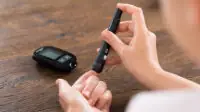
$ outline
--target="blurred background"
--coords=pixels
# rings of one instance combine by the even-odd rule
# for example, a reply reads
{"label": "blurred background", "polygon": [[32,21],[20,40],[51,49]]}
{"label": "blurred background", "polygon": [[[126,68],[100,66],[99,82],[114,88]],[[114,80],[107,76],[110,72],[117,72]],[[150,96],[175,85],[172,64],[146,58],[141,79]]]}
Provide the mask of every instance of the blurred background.
{"label": "blurred background", "polygon": [[[86,36],[84,40],[85,42],[90,41],[95,41],[98,37],[102,30],[106,28],[109,24],[114,12],[117,0],[54,0],[0,0],[0,49],[0,58],[5,58],[20,55],[29,55],[37,46],[47,44],[52,44],[51,41],[55,41],[60,42],[59,38],[66,38],[83,39],[82,37]],[[127,3],[133,4],[143,8],[148,26],[152,31],[162,30],[163,26],[160,15],[157,0],[122,0],[122,2]],[[128,20],[132,18],[126,14],[123,15],[123,20]],[[68,44],[65,40],[65,42],[62,41],[58,46],[63,47],[61,43]]]}
{"label": "blurred background", "polygon": [[[76,71],[71,75],[63,77],[72,83],[83,73],[89,70],[97,54],[96,50],[100,45],[101,41],[99,38],[101,31],[108,27],[114,13],[116,6],[117,0],[0,0],[0,60],[8,60],[0,63],[0,70],[2,75],[0,81],[0,111],[4,109],[4,112],[50,112],[61,111],[57,100],[56,87],[52,88],[48,85],[53,85],[56,78],[48,75],[50,73],[40,69],[38,70],[31,59],[32,54],[35,49],[41,46],[48,45],[55,46],[69,51],[75,54],[78,58],[79,65]],[[159,55],[161,58],[161,64],[165,65],[166,68],[178,74],[181,71],[180,66],[182,66],[182,61],[185,61],[184,58],[176,58],[170,62],[169,59],[173,56],[180,55],[180,52],[175,51],[170,52],[169,50],[175,48],[165,32],[165,30],[160,13],[159,6],[157,0],[121,0],[121,2],[135,5],[143,8],[147,24],[149,29],[154,32],[157,32],[158,36],[166,37],[158,43]],[[142,86],[130,76],[123,74],[128,74],[121,65],[117,67],[107,67],[101,75],[100,78],[108,83],[109,88],[113,91],[113,101],[112,112],[121,112],[123,111],[131,96],[140,91],[146,89]],[[129,20],[132,18],[128,15],[124,13],[122,20]],[[172,67],[171,64],[176,61],[181,63],[174,64]],[[7,93],[13,94],[8,96]],[[171,48],[168,50],[164,49],[166,48]],[[14,86],[9,86],[14,83]]]}

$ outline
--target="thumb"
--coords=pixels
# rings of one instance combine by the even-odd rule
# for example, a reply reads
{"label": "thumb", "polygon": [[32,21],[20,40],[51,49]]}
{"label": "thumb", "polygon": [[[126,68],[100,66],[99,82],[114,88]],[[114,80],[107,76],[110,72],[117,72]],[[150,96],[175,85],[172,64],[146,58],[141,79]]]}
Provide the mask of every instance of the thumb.
{"label": "thumb", "polygon": [[56,82],[57,87],[58,85],[59,91],[59,96],[64,102],[68,104],[69,103],[72,101],[72,98],[67,96],[70,96],[71,93],[70,93],[72,89],[72,88],[67,81],[66,81],[62,79],[58,79]]}
{"label": "thumb", "polygon": [[115,34],[111,32],[106,29],[106,31],[105,29],[102,33],[102,37],[104,41],[105,40],[118,54],[118,55],[122,56],[120,55],[122,54],[125,47],[125,45]]}

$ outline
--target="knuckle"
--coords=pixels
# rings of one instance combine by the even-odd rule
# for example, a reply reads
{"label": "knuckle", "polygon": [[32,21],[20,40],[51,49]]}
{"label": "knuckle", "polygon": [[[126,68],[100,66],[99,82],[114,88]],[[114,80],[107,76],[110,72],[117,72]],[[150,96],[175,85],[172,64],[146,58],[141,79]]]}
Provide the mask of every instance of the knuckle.
{"label": "knuckle", "polygon": [[105,37],[108,35],[108,31],[107,30],[103,30],[105,31],[102,31],[101,35]]}
{"label": "knuckle", "polygon": [[106,88],[107,88],[107,84],[103,81],[99,81],[99,84]]}
{"label": "knuckle", "polygon": [[142,8],[138,7],[136,10],[137,13],[143,13],[143,12]]}
{"label": "knuckle", "polygon": [[151,32],[148,33],[153,37],[156,37],[155,33]]}
{"label": "knuckle", "polygon": [[98,77],[93,75],[94,76],[90,76],[87,81],[88,82],[94,82],[94,83],[99,81],[99,78]]}
{"label": "knuckle", "polygon": [[101,36],[105,36],[105,31],[102,31],[101,34]]}
{"label": "knuckle", "polygon": [[130,10],[135,10],[135,9],[134,5],[128,4],[126,4],[126,8]]}
{"label": "knuckle", "polygon": [[112,99],[112,94],[110,90],[109,90],[106,92],[105,99],[109,100]]}
{"label": "knuckle", "polygon": [[156,37],[155,33],[151,32],[149,32],[149,34],[150,38],[155,39],[156,39]]}

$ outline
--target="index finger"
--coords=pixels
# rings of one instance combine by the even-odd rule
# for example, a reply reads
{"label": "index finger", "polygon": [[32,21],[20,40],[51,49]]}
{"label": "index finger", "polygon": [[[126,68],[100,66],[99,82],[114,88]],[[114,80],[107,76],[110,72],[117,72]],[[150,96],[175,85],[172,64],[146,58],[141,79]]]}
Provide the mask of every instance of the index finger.
{"label": "index finger", "polygon": [[133,21],[123,21],[122,23],[121,21],[118,27],[117,32],[126,32],[133,33],[133,25],[134,27],[133,23],[134,25]]}
{"label": "index finger", "polygon": [[[145,21],[144,16],[142,9],[133,5],[127,4],[118,3],[117,6],[118,8],[122,10],[122,11],[127,13],[131,15],[132,15],[133,22],[134,21],[136,22],[134,22],[135,24],[135,30],[145,30],[147,29]],[[137,33],[137,32],[138,31],[134,32]]]}
{"label": "index finger", "polygon": [[79,84],[83,84],[89,77],[93,75],[97,75],[97,73],[91,70],[92,71],[89,71],[85,73],[80,77],[79,78],[73,85],[73,86]]}

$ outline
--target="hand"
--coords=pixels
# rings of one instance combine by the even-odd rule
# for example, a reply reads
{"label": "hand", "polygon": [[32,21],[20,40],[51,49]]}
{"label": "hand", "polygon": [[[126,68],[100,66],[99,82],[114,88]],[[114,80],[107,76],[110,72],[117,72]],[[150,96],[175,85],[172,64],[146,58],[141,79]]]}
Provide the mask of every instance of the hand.
{"label": "hand", "polygon": [[102,38],[108,43],[109,43],[119,56],[121,58],[113,58],[112,60],[108,59],[106,64],[116,64],[122,62],[129,72],[131,72],[138,81],[144,85],[151,89],[167,89],[194,88],[198,88],[199,90],[200,86],[199,85],[193,82],[183,78],[175,74],[166,71],[162,69],[159,63],[157,53],[156,42],[156,38],[155,34],[154,34],[148,30],[146,25],[145,22],[144,16],[141,8],[136,7],[132,5],[126,4],[118,4],[117,7],[121,9],[124,12],[126,12],[132,16],[132,21],[128,21],[122,22],[121,23],[118,29],[118,32],[130,32],[134,35],[131,39],[127,38],[125,43],[121,40],[114,34],[113,33],[106,30],[102,32]]}
{"label": "hand", "polygon": [[112,99],[112,95],[110,91],[108,89],[107,91],[107,86],[104,82],[99,80],[96,73],[92,71],[89,71],[82,76],[74,83],[72,87],[64,80],[60,79],[57,80],[56,83],[58,85],[59,89],[59,100],[61,105],[65,112],[109,112],[109,110],[111,103]]}
{"label": "hand", "polygon": [[111,32],[107,30],[103,31],[101,36],[103,40],[104,40],[111,45],[111,46],[119,56],[119,58],[116,58],[108,59],[106,63],[109,64],[119,64],[121,61],[127,69],[137,78],[138,75],[147,74],[149,74],[153,72],[158,69],[161,69],[158,59],[157,54],[156,42],[156,38],[155,34],[149,31],[146,26],[144,17],[142,9],[132,5],[126,4],[119,4],[116,6],[122,10],[122,11],[127,13],[131,15],[133,20],[129,21],[121,22],[118,29],[118,32],[131,32],[134,36],[130,38],[130,37],[125,40],[126,41],[125,43],[116,35]]}

